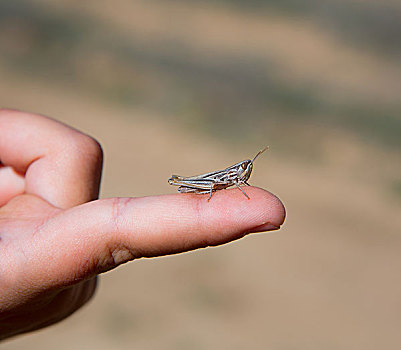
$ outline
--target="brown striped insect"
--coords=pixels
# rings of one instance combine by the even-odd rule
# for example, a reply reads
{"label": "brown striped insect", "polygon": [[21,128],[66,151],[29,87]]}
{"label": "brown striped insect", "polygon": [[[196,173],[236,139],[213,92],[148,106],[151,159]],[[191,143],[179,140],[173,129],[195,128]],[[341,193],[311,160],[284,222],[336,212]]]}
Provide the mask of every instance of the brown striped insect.
{"label": "brown striped insect", "polygon": [[210,193],[208,200],[210,200],[214,192],[233,186],[235,186],[249,199],[249,197],[240,186],[245,185],[250,186],[247,181],[249,179],[253,169],[253,164],[257,157],[269,148],[267,147],[258,152],[252,160],[244,160],[224,169],[190,177],[186,177],[177,175],[173,175],[167,182],[171,185],[178,186],[178,192],[183,193],[194,193],[201,194]]}

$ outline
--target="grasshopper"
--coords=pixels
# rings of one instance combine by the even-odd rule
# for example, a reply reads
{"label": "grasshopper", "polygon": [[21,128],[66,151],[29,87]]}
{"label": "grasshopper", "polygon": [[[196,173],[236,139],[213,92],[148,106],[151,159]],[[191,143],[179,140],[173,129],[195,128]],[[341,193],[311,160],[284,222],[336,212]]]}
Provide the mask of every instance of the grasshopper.
{"label": "grasshopper", "polygon": [[235,185],[248,199],[250,199],[240,186],[245,185],[250,186],[247,181],[249,179],[253,169],[253,164],[257,157],[269,148],[267,147],[258,152],[252,160],[244,160],[226,168],[226,169],[211,172],[191,177],[186,177],[177,175],[173,175],[167,182],[171,185],[178,186],[178,192],[183,193],[194,193],[201,194],[210,193],[208,200],[209,201],[215,191],[221,190]]}

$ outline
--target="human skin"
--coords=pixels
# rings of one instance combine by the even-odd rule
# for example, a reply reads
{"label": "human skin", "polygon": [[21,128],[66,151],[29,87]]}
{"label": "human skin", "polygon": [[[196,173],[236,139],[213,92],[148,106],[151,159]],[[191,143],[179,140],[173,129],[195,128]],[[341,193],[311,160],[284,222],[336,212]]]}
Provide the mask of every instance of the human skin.
{"label": "human skin", "polygon": [[208,195],[180,194],[130,198],[120,198],[98,199],[102,162],[102,151],[100,145],[92,138],[68,126],[46,117],[13,110],[0,109],[0,340],[19,334],[42,328],[66,318],[83,305],[92,297],[96,287],[96,275],[111,270],[123,263],[145,257],[155,257],[223,244],[242,237],[249,233],[279,229],[284,220],[285,210],[279,199],[263,189],[252,187],[247,188],[250,201],[237,189],[219,191],[207,202]]}

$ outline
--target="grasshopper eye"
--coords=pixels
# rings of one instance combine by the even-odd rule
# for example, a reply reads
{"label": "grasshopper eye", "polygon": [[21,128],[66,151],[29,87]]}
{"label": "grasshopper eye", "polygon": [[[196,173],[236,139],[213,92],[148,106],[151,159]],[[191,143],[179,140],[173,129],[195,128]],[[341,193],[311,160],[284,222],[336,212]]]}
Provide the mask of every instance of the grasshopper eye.
{"label": "grasshopper eye", "polygon": [[245,163],[242,163],[241,166],[244,170],[248,167],[247,166]]}

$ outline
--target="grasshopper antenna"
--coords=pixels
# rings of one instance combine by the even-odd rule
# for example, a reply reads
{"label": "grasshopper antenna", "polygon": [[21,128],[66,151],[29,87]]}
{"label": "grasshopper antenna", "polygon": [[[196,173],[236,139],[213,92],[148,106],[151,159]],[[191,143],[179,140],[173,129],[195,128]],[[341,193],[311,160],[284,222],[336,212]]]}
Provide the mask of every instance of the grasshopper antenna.
{"label": "grasshopper antenna", "polygon": [[253,157],[252,164],[256,159],[256,158],[264,152],[270,147],[268,146],[258,152],[254,158]]}

